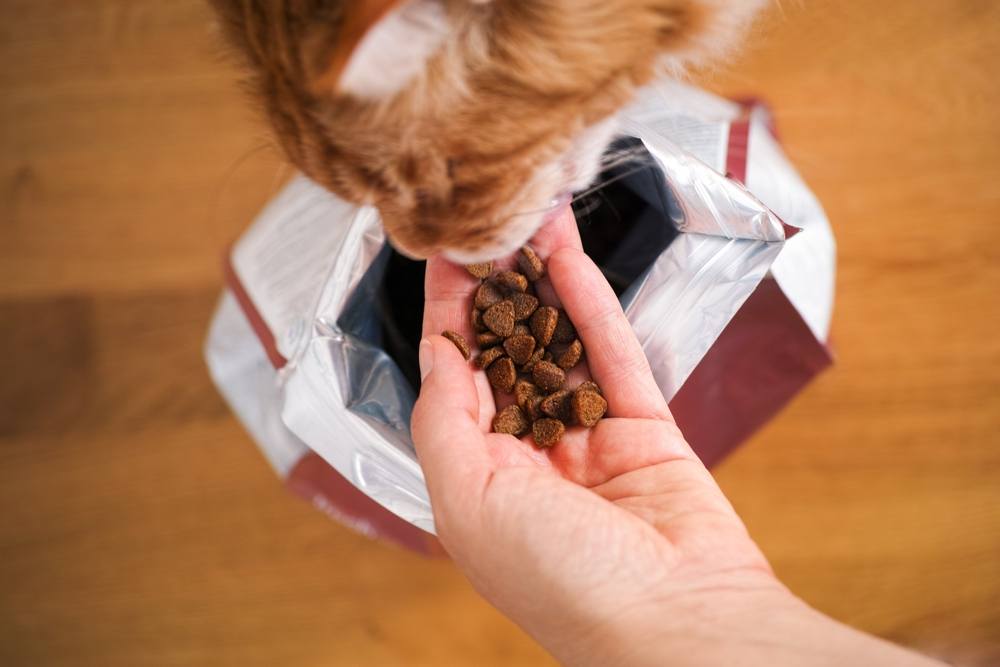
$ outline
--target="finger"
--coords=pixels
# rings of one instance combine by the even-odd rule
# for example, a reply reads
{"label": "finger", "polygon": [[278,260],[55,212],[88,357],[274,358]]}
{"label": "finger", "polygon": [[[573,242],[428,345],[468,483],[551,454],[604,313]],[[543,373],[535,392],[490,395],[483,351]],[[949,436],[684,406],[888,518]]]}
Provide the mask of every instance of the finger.
{"label": "finger", "polygon": [[608,416],[660,419],[672,419],[665,400],[651,373],[648,363],[616,296],[598,268],[586,254],[576,249],[564,248],[555,252],[549,262],[549,276],[583,344],[591,374],[603,390],[609,406]]}
{"label": "finger", "polygon": [[[571,208],[568,204],[556,218],[542,227],[530,241],[531,247],[545,263],[554,252],[562,248],[573,248],[582,251],[582,243],[578,226]],[[550,280],[547,276],[535,284],[537,294],[543,303],[554,306],[562,305],[552,285]]]}
{"label": "finger", "polygon": [[558,249],[568,247],[582,250],[582,243],[577,224],[571,207],[567,204],[553,220],[547,223],[539,229],[530,241],[530,245],[542,259],[546,259]]}
{"label": "finger", "polygon": [[681,458],[698,459],[674,423],[660,419],[634,419],[608,418],[600,420],[593,429],[579,434],[585,437],[574,437],[576,429],[572,430],[559,446],[552,449],[550,453],[551,462],[562,475],[573,482],[589,487],[597,486],[629,471]]}
{"label": "finger", "polygon": [[438,255],[427,260],[425,274],[425,296],[423,326],[424,337],[446,330],[452,330],[460,333],[471,342],[474,337],[469,317],[472,297],[479,282],[461,266],[450,262]]}
{"label": "finger", "polygon": [[[475,333],[472,329],[470,318],[472,294],[479,282],[462,267],[454,264],[436,255],[427,261],[425,276],[425,297],[422,333],[425,337],[448,330],[455,331],[464,337],[475,355]],[[480,404],[478,420],[481,432],[488,431],[496,410],[490,385],[484,373],[474,373],[474,380]]]}
{"label": "finger", "polygon": [[422,340],[420,351],[422,373],[426,373],[411,418],[411,434],[434,504],[447,503],[456,498],[476,497],[483,487],[492,467],[478,422],[479,412],[479,398],[471,368],[453,344],[441,336],[434,335]]}

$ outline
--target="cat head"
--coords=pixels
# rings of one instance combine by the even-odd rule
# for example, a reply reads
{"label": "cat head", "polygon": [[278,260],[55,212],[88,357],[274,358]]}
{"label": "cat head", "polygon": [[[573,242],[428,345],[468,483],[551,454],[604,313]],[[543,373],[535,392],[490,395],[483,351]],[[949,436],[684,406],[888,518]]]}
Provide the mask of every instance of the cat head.
{"label": "cat head", "polygon": [[523,244],[569,194],[589,184],[599,170],[600,155],[615,134],[614,116],[638,88],[663,71],[668,73],[731,45],[764,0],[213,0],[232,39],[247,58],[251,79],[284,152],[301,171],[348,201],[377,205],[392,244],[405,253],[420,258],[442,251],[456,261],[470,262],[497,257]]}

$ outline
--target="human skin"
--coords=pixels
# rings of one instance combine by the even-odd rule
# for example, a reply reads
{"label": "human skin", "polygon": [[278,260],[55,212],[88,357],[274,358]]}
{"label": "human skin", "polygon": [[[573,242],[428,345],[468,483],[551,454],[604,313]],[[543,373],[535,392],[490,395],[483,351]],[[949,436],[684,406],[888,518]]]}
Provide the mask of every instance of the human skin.
{"label": "human skin", "polygon": [[781,584],[721,490],[679,431],[616,297],[598,269],[582,251],[576,225],[568,210],[533,239],[533,247],[547,261],[548,275],[537,287],[543,301],[565,307],[584,345],[588,369],[608,400],[608,414],[594,429],[571,428],[554,448],[539,451],[529,439],[489,432],[497,404],[485,375],[466,362],[451,342],[435,333],[448,329],[470,334],[468,321],[469,297],[477,282],[461,268],[435,257],[427,263],[424,338],[419,349],[423,384],[412,418],[413,439],[427,480],[439,539],[454,561],[481,595],[523,628],[560,661],[572,665],[860,664],[927,665],[939,663],[843,625],[810,608]]}

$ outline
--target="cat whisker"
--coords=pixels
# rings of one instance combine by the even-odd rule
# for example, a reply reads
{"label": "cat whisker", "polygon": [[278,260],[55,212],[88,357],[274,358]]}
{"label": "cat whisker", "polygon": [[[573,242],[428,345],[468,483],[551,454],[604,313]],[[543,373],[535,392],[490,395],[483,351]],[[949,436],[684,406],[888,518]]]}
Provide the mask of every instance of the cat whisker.
{"label": "cat whisker", "polygon": [[[522,211],[512,214],[511,218],[550,213],[566,203],[576,203],[589,195],[599,191],[603,187],[648,168],[657,166],[656,160],[641,146],[630,146],[630,147],[608,150],[601,156],[600,167],[603,172],[627,164],[634,163],[635,167],[615,176],[599,181],[587,189],[576,193],[567,202],[560,198],[548,206]],[[547,169],[540,172],[539,177],[563,168],[561,162],[555,162],[548,165]],[[596,207],[600,202],[595,202]]]}
{"label": "cat whisker", "polygon": [[640,165],[636,167],[599,182],[587,189],[574,194],[572,201],[575,202],[583,198],[600,190],[606,186],[647,169],[650,165]]}
{"label": "cat whisker", "polygon": [[599,198],[595,197],[586,196],[575,199],[575,201],[585,202],[585,204],[574,210],[575,214],[579,217],[587,217],[600,206],[601,203]]}

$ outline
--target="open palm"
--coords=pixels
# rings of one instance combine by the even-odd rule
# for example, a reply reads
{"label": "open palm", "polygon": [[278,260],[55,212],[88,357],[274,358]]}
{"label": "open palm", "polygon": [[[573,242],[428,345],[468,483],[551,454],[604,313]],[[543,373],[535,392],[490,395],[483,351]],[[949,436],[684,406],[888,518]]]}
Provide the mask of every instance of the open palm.
{"label": "open palm", "polygon": [[[475,280],[460,267],[436,257],[428,262],[422,364],[425,378],[413,417],[413,435],[429,487],[439,536],[450,554],[485,597],[532,631],[559,634],[564,625],[600,627],[604,619],[643,615],[645,608],[671,596],[690,598],[728,586],[738,589],[780,588],[766,562],[712,478],[680,434],[613,291],[581,248],[576,225],[568,211],[531,241],[537,252],[548,261],[548,277],[537,285],[542,302],[560,302],[575,324],[586,351],[587,366],[608,400],[608,416],[591,430],[571,427],[555,448],[537,450],[529,439],[488,432],[497,407],[485,373],[472,368],[449,341],[433,334],[450,328],[473,340],[468,314]],[[545,611],[553,606],[578,612],[552,617]]]}

